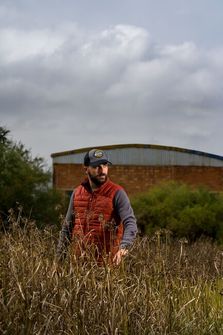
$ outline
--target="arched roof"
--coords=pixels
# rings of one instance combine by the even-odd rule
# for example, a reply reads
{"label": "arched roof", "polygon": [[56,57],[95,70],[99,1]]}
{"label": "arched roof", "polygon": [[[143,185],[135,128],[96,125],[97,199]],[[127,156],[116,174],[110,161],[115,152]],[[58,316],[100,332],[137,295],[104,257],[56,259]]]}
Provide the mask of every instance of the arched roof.
{"label": "arched roof", "polygon": [[[114,144],[116,145],[95,146],[107,152],[112,163],[118,165],[181,165],[186,166],[190,165],[201,166],[216,166],[223,167],[223,157],[218,155],[213,154],[200,151],[176,147],[150,144]],[[85,153],[94,147],[86,147],[78,149],[54,153],[51,156],[53,160],[53,163],[67,164],[66,163],[82,164]]]}

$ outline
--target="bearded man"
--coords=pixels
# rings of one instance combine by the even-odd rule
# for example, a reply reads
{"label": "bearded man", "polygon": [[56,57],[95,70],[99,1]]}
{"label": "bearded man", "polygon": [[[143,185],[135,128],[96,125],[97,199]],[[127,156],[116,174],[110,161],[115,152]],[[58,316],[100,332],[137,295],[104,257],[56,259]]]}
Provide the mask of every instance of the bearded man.
{"label": "bearded man", "polygon": [[60,259],[64,257],[71,242],[74,246],[75,253],[77,257],[81,257],[88,252],[93,250],[94,256],[99,264],[107,262],[117,265],[121,262],[122,257],[126,255],[130,246],[132,245],[137,233],[136,219],[127,194],[121,186],[114,183],[108,178],[108,173],[110,162],[107,155],[103,150],[97,149],[92,149],[86,153],[84,160],[84,170],[87,177],[72,193],[67,213],[60,235],[57,251],[57,255]]}

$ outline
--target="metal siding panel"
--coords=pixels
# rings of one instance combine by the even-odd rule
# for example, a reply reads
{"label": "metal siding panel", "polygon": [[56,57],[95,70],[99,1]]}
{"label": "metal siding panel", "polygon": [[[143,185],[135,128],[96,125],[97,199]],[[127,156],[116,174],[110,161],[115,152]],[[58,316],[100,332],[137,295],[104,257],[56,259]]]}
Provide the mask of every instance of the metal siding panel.
{"label": "metal siding panel", "polygon": [[[178,151],[170,150],[159,149],[149,148],[124,148],[110,149],[106,151],[110,159],[114,165],[133,165],[166,166],[208,166],[223,167],[223,160],[218,159],[211,157],[207,155],[199,155],[195,153],[182,152]],[[82,164],[85,153],[70,154],[72,155],[58,156],[53,158],[53,163],[68,164]]]}

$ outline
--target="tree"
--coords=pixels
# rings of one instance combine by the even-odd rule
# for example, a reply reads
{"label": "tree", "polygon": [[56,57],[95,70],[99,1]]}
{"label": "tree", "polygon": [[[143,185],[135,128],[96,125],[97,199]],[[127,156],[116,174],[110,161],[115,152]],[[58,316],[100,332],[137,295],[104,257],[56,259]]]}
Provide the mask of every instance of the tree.
{"label": "tree", "polygon": [[51,188],[51,174],[49,170],[45,171],[43,158],[39,157],[32,158],[30,151],[26,149],[22,143],[16,143],[8,138],[9,131],[4,127],[0,127],[0,209],[2,217],[7,217],[9,209],[18,207],[18,205],[23,208],[23,212],[25,216],[37,220],[38,224],[52,224],[58,221],[58,209],[63,202],[62,195]]}

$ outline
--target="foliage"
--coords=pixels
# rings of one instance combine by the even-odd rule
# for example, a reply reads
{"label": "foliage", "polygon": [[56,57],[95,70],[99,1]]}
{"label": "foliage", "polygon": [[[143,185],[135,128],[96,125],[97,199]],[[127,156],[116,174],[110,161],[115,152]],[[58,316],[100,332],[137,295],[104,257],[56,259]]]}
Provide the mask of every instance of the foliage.
{"label": "foliage", "polygon": [[222,225],[223,219],[223,198],[221,194],[214,193],[202,187],[197,188],[193,188],[188,185],[172,182],[152,188],[148,193],[142,194],[131,200],[141,233],[150,234],[160,228],[164,228],[172,231],[175,236],[189,238],[187,239],[194,240],[203,235],[222,241],[223,239],[223,229]]}
{"label": "foliage", "polygon": [[190,245],[180,240],[172,240],[162,232],[158,232],[150,238],[138,239],[127,257],[119,267],[113,268],[109,266],[99,267],[89,255],[89,259],[83,262],[70,253],[64,263],[59,265],[55,261],[55,250],[57,238],[50,229],[38,230],[33,226],[32,222],[27,222],[23,229],[19,229],[20,222],[16,221],[13,225],[13,231],[9,234],[0,234],[0,334],[42,334],[107,335],[128,335],[143,334],[158,335],[162,334],[197,335],[219,335],[223,333],[222,294],[223,259],[221,248],[209,241],[198,241]]}
{"label": "foliage", "polygon": [[62,202],[62,196],[51,188],[51,175],[50,171],[44,169],[44,160],[39,157],[32,158],[30,151],[26,149],[22,143],[15,143],[7,137],[10,131],[0,126],[0,210],[1,216],[4,221],[8,215],[8,210],[20,206],[22,206],[24,214],[45,224],[54,223],[58,220],[57,205]]}

